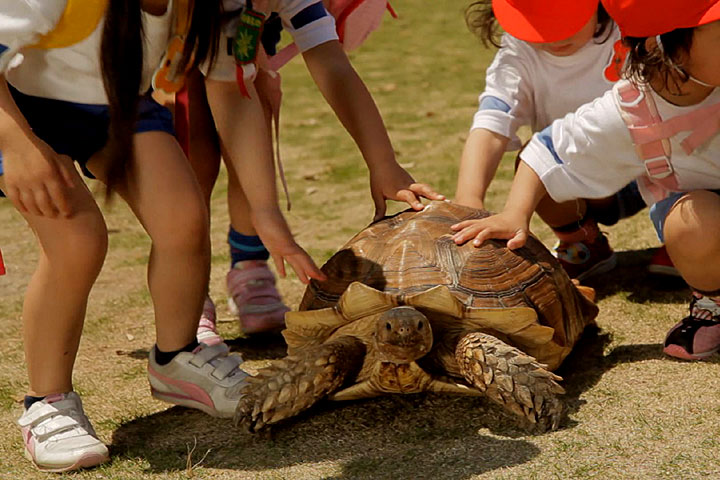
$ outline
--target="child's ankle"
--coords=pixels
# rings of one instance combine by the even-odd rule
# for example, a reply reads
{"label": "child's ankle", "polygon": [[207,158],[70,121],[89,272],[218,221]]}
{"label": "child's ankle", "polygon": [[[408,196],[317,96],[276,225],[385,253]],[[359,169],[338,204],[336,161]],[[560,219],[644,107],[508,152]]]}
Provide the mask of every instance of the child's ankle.
{"label": "child's ankle", "polygon": [[554,233],[560,242],[569,243],[594,243],[601,235],[597,222],[592,217],[586,217],[582,219],[560,227],[551,227]]}

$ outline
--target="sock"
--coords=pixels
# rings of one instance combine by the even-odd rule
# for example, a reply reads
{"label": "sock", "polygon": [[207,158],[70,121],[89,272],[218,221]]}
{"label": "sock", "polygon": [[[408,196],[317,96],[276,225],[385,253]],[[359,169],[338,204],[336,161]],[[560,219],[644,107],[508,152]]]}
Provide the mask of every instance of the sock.
{"label": "sock", "polygon": [[178,354],[182,352],[191,352],[196,349],[200,345],[195,338],[193,341],[184,347],[180,349],[175,351],[165,352],[161,351],[155,344],[155,358],[156,362],[160,365],[165,365],[169,363]]}
{"label": "sock", "polygon": [[25,396],[24,399],[24,407],[26,411],[28,409],[35,403],[43,400],[47,397],[43,396],[39,397],[31,396]]}
{"label": "sock", "polygon": [[231,268],[238,262],[249,260],[267,260],[269,257],[269,253],[258,236],[254,235],[250,236],[244,235],[234,230],[231,225],[228,235],[228,242],[230,246]]}
{"label": "sock", "polygon": [[560,227],[551,227],[556,236],[561,242],[568,243],[576,243],[580,242],[589,243],[594,243],[600,234],[599,228],[595,219],[587,216],[580,220]]}

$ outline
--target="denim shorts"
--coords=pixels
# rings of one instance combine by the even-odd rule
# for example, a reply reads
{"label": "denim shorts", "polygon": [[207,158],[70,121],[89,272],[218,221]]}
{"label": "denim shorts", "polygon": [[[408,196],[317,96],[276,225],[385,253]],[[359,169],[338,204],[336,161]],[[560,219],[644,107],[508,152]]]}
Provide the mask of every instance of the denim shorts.
{"label": "denim shorts", "polygon": [[[673,192],[664,199],[657,202],[650,207],[649,215],[660,241],[664,243],[664,236],[663,232],[664,226],[664,222],[671,208],[684,196],[689,192]],[[720,190],[709,190],[719,195],[720,195]]]}
{"label": "denim shorts", "polygon": [[[108,105],[83,104],[26,95],[9,85],[11,93],[18,107],[28,122],[34,134],[44,141],[58,154],[67,155],[78,162],[86,176],[94,178],[85,165],[93,155],[103,148],[108,139],[109,109]],[[172,114],[167,108],[159,104],[149,94],[141,97],[138,106],[138,118],[135,128],[135,132],[161,131],[174,135]],[[0,175],[3,174],[2,152],[0,152]]]}

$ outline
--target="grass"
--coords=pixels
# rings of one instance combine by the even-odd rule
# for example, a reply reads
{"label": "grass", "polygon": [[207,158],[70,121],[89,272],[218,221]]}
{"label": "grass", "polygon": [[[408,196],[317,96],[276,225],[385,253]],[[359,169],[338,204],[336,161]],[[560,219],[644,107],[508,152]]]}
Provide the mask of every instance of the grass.
{"label": "grass", "polygon": [[[0,326],[4,332],[0,356],[0,479],[310,479],[700,479],[720,477],[717,449],[720,420],[718,357],[702,363],[676,362],[661,355],[664,332],[685,314],[688,291],[683,285],[649,278],[643,268],[657,243],[645,212],[606,230],[621,259],[617,270],[592,282],[600,298],[599,330],[586,335],[560,370],[565,379],[570,419],[560,431],[529,437],[485,399],[426,395],[394,396],[344,404],[325,403],[274,430],[271,436],[250,436],[235,429],[231,423],[179,408],[169,408],[151,399],[143,368],[155,334],[144,272],[149,243],[135,219],[120,201],[107,213],[111,249],[104,269],[93,291],[75,373],[75,384],[102,439],[110,445],[113,462],[101,468],[71,475],[43,475],[34,470],[22,456],[22,444],[15,423],[26,384],[20,326],[23,291],[35,265],[36,253],[33,236],[7,201],[0,202],[0,243],[10,273],[0,279]],[[386,21],[362,48],[350,56],[373,93],[384,117],[399,158],[419,180],[427,181],[452,196],[458,161],[492,52],[484,50],[465,28],[462,15],[464,5],[450,0],[396,3],[401,18]],[[373,209],[361,156],[312,83],[299,58],[283,69],[285,100],[282,116],[282,150],[295,207],[287,215],[298,239],[320,264],[372,219]],[[225,242],[228,221],[225,205],[226,182],[223,176],[213,195],[213,255],[211,291],[218,303],[222,320],[231,318],[224,306]],[[240,339],[235,323],[223,322],[220,330],[254,367],[283,352],[281,343]],[[500,210],[512,179],[513,154],[508,154],[487,198],[490,209]],[[289,305],[296,306],[304,289],[293,275],[278,282]],[[553,243],[551,233],[536,219],[532,228],[547,245]],[[192,463],[203,461],[188,472],[187,458],[194,445]]]}

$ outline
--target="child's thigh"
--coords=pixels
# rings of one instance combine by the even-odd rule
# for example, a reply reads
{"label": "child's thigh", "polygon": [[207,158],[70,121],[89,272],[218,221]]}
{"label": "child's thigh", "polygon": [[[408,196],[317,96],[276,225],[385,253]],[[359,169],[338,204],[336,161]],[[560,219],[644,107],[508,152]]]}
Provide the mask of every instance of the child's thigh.
{"label": "child's thigh", "polygon": [[720,243],[720,196],[716,191],[702,190],[695,190],[688,193],[678,198],[667,211],[662,230],[662,235],[667,243],[682,243],[686,245],[692,244],[696,240],[703,244],[714,243]]}
{"label": "child's thigh", "polygon": [[158,235],[176,234],[179,230],[185,235],[205,235],[207,227],[207,212],[198,183],[190,165],[175,138],[166,132],[150,131],[134,135],[135,159],[129,170],[128,177],[123,183],[121,194],[129,204],[152,238],[157,239]]}

